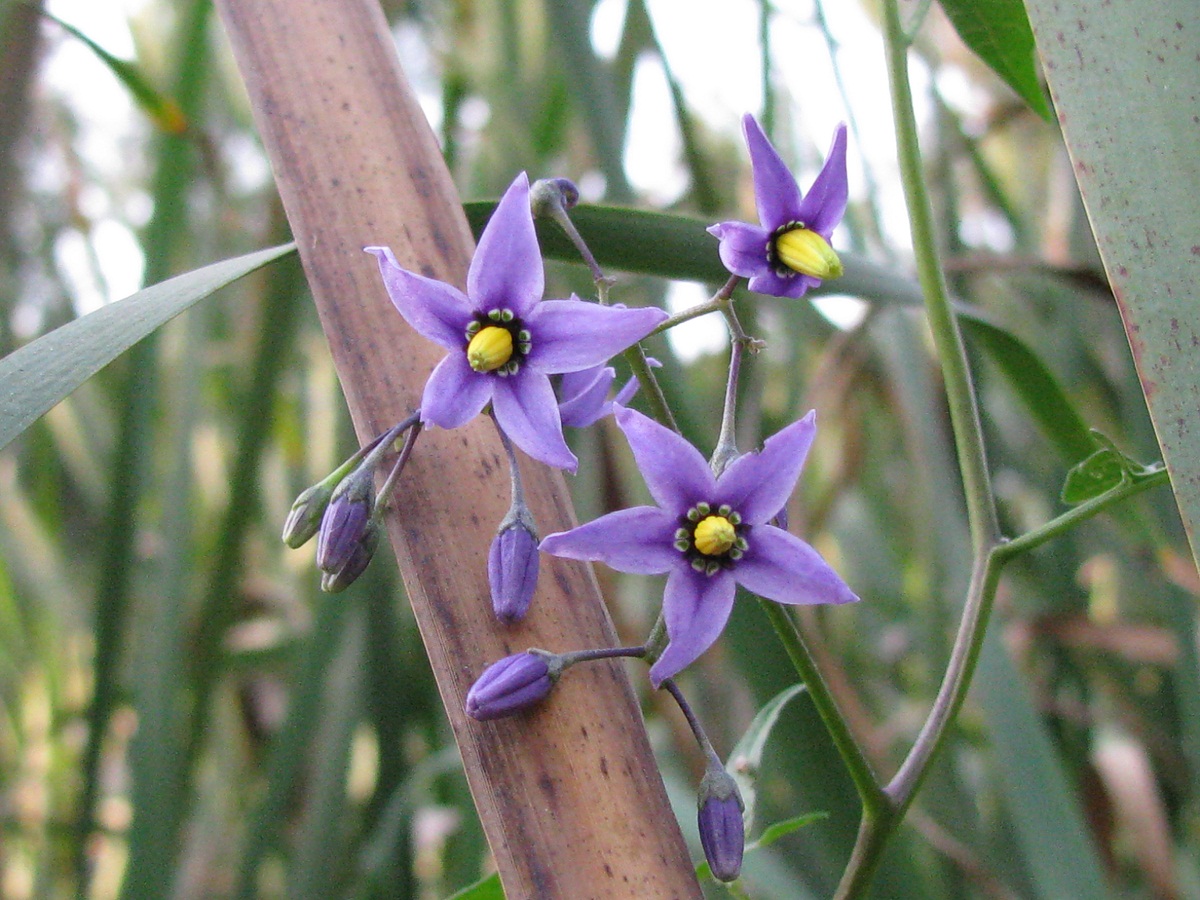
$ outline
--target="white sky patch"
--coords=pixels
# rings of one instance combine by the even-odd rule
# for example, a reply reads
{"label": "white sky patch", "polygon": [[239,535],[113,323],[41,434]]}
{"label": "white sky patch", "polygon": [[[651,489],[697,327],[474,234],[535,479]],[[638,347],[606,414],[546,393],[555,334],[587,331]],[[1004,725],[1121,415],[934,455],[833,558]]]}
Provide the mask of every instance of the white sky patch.
{"label": "white sky patch", "polygon": [[[689,362],[700,356],[721,351],[728,345],[728,333],[719,314],[712,313],[674,327],[667,332],[667,338],[676,355],[684,362]],[[666,297],[667,311],[674,315],[711,299],[708,289],[702,284],[695,282],[673,282],[668,289]]]}
{"label": "white sky patch", "polygon": [[689,179],[680,161],[682,148],[667,81],[660,62],[646,55],[635,65],[633,99],[623,160],[626,174],[631,184],[644,195],[651,205],[659,207],[667,206],[679,199],[688,187]]}
{"label": "white sky patch", "polygon": [[599,0],[594,7],[590,30],[590,37],[594,51],[603,58],[612,60],[615,56],[618,48],[628,6],[627,0]]}
{"label": "white sky patch", "polygon": [[811,298],[813,305],[822,316],[838,328],[844,331],[852,329],[862,322],[866,315],[868,308],[867,303],[855,297],[837,294],[830,294]]}

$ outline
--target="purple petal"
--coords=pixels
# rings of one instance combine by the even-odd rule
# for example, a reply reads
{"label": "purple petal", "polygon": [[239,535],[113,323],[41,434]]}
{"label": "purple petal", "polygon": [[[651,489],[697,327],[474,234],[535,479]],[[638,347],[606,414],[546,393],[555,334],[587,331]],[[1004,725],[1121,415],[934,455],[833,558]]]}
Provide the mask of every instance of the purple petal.
{"label": "purple petal", "polygon": [[810,411],[804,418],[786,427],[766,440],[762,448],[742,455],[729,465],[718,480],[715,502],[730,504],[748,525],[755,525],[766,522],[776,515],[786,504],[793,491],[808,452],[815,436],[815,412]]}
{"label": "purple petal", "polygon": [[650,678],[657,689],[666,678],[672,677],[695,660],[716,641],[728,620],[732,608],[736,585],[731,572],[723,571],[711,576],[696,572],[684,563],[673,568],[668,578],[664,594],[663,611],[669,638],[668,646],[650,669]]}
{"label": "purple petal", "polygon": [[448,429],[459,427],[479,414],[492,396],[494,376],[473,371],[467,361],[465,352],[451,352],[436,366],[426,383],[421,404],[421,418],[423,422]]}
{"label": "purple petal", "polygon": [[465,329],[473,317],[473,307],[467,296],[451,285],[413,273],[401,267],[390,249],[385,247],[366,247],[366,251],[376,256],[385,287],[391,300],[404,319],[421,335],[448,349],[459,350],[465,345]]}
{"label": "purple petal", "polygon": [[504,377],[494,376],[492,400],[496,421],[507,436],[530,456],[551,466],[575,473],[578,461],[565,442],[555,396],[547,376],[525,366],[517,374]]}
{"label": "purple petal", "polygon": [[[619,405],[624,406],[635,396],[640,387],[640,383],[636,377],[631,377],[622,387],[618,392],[610,405]],[[652,358],[647,358],[647,363],[652,365],[653,368],[662,365]]]}
{"label": "purple petal", "polygon": [[616,375],[613,367],[597,366],[588,369],[562,375],[559,390],[560,401],[559,406],[560,417],[564,425],[581,428],[589,426],[611,411],[612,403],[607,399],[609,389]]}
{"label": "purple petal", "polygon": [[742,120],[752,164],[757,210],[761,224],[769,233],[797,218],[801,199],[801,193],[792,174],[763,132],[754,117],[748,114]]}
{"label": "purple petal", "polygon": [[804,295],[808,289],[819,286],[822,282],[818,278],[798,273],[781,276],[776,274],[773,270],[768,269],[762,273],[751,278],[747,284],[747,289],[753,292],[765,295],[796,299]]}
{"label": "purple petal", "polygon": [[568,300],[547,300],[540,303],[525,318],[525,324],[532,336],[532,348],[527,362],[539,371],[548,374],[571,372],[599,365],[644,337],[669,316],[664,310],[650,307],[633,309],[607,307],[573,298]]}
{"label": "purple petal", "polygon": [[484,311],[499,308],[509,308],[519,317],[526,315],[542,297],[544,286],[544,271],[529,203],[529,183],[525,173],[521,173],[507,189],[482,233],[467,275],[467,291],[474,309]]}
{"label": "purple petal", "polygon": [[580,560],[604,562],[615,570],[636,574],[660,574],[670,571],[684,562],[683,555],[673,547],[673,535],[678,523],[674,517],[655,507],[644,506],[626,509],[611,513],[569,531],[550,535],[542,540],[539,549],[551,555]]}
{"label": "purple petal", "polygon": [[716,481],[704,457],[682,437],[638,412],[625,408],[617,408],[615,414],[618,423],[627,437],[636,462],[651,495],[664,510],[672,515],[681,515],[698,502],[710,502],[715,495]]}
{"label": "purple petal", "polygon": [[800,205],[796,218],[805,223],[806,227],[828,238],[843,216],[847,205],[848,195],[848,180],[846,164],[847,132],[845,124],[838,125],[825,163]]}
{"label": "purple petal", "polygon": [[733,274],[748,278],[772,272],[768,263],[767,246],[771,239],[771,233],[762,228],[742,222],[724,222],[709,227],[707,231],[719,239],[718,251],[723,265]]}
{"label": "purple petal", "polygon": [[812,547],[797,537],[770,525],[759,525],[750,529],[747,539],[749,548],[733,570],[733,575],[748,591],[780,603],[803,605],[832,603],[839,604],[855,601],[859,599],[840,577]]}

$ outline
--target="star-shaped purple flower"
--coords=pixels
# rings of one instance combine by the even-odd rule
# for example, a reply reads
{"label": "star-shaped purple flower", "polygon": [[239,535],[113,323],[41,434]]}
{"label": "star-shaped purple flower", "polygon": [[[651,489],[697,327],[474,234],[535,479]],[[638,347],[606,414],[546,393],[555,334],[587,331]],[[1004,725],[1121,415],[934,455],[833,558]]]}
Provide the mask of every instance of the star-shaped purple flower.
{"label": "star-shaped purple flower", "polygon": [[750,291],[775,296],[797,298],[824,280],[841,276],[843,267],[828,241],[846,209],[848,194],[846,163],[846,125],[838,125],[826,162],[807,194],[803,196],[792,174],[751,115],[747,114],[742,121],[752,163],[756,203],[760,222],[758,226],[735,221],[716,224],[707,230],[720,240],[719,255],[729,272],[747,278]]}
{"label": "star-shaped purple flower", "polygon": [[631,409],[619,408],[615,416],[627,439],[648,488],[657,505],[616,511],[572,530],[547,536],[539,547],[548,554],[582,560],[601,561],[620,571],[642,574],[668,574],[662,607],[670,643],[651,668],[650,677],[656,686],[694,661],[716,640],[730,616],[737,583],[763,597],[785,604],[845,603],[859,599],[809,544],[770,523],[791,494],[816,431],[813,412],[769,438],[760,450],[740,456],[717,478],[701,454],[680,436]]}
{"label": "star-shaped purple flower", "polygon": [[491,403],[498,424],[515,444],[535,459],[574,472],[578,462],[565,443],[557,403],[548,376],[595,367],[642,338],[668,317],[664,311],[655,308],[617,309],[577,299],[542,300],[544,273],[529,203],[529,182],[522,172],[507,190],[482,234],[467,274],[467,292],[402,268],[388,247],[365,248],[377,257],[388,295],[403,317],[419,333],[451,351],[430,374],[421,403],[422,422],[449,429],[463,425]]}

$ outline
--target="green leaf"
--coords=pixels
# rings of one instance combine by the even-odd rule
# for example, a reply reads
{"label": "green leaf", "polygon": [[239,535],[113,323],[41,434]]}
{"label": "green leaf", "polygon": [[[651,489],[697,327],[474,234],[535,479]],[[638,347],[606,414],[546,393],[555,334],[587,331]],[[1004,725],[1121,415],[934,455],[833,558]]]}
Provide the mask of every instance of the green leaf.
{"label": "green leaf", "polygon": [[1158,474],[1162,468],[1161,463],[1143,465],[1119,450],[1110,438],[1093,428],[1089,435],[1098,449],[1073,467],[1067,474],[1061,496],[1064,503],[1075,505],[1099,496],[1126,481],[1138,481]]}
{"label": "green leaf", "polygon": [[727,768],[739,788],[744,804],[744,816],[748,829],[753,825],[757,794],[756,784],[767,740],[787,702],[805,690],[804,684],[796,684],[782,691],[765,704],[755,716],[750,725],[731,752],[727,762]]}
{"label": "green leaf", "polygon": [[89,48],[129,90],[135,101],[162,130],[172,134],[181,134],[188,129],[187,119],[179,105],[173,98],[156,90],[133,63],[115,57],[78,29],[39,7],[41,14],[54,22]]}
{"label": "green leaf", "polygon": [[778,822],[767,827],[756,841],[746,847],[747,851],[753,850],[769,846],[788,834],[828,817],[828,813],[822,811],[802,815]]}
{"label": "green leaf", "polygon": [[1120,454],[1106,447],[1095,452],[1068,471],[1061,494],[1062,502],[1071,505],[1075,505],[1098,496],[1119,485],[1128,477],[1128,471],[1124,461]]}
{"label": "green leaf", "polygon": [[147,288],[71,322],[18,349],[0,361],[0,383],[5,387],[0,395],[0,449],[7,445],[42,415],[120,354],[198,301],[268,263],[293,251],[296,245],[289,243],[205,266]]}
{"label": "green leaf", "polygon": [[[717,257],[715,240],[705,232],[706,221],[678,215],[616,207],[581,205],[571,211],[571,219],[603,268],[673,279],[723,284],[729,276]],[[1085,422],[1055,376],[1030,347],[1012,333],[969,306],[957,304],[956,311],[965,334],[994,361],[1046,437],[1066,460],[1076,462],[1095,450]],[[883,265],[850,252],[840,253],[846,273],[839,280],[823,283],[809,295],[845,294],[882,304],[924,307],[920,285],[890,265]],[[580,263],[580,255],[560,227],[553,223],[537,219],[538,238],[545,258]],[[476,201],[463,207],[477,239],[496,205],[494,201]],[[762,298],[765,303],[793,304],[797,301]]]}
{"label": "green leaf", "polygon": [[973,689],[985,713],[988,732],[1015,832],[1014,836],[1040,898],[1106,898],[1109,894],[1103,867],[1086,824],[1077,792],[1021,676],[1005,649],[995,628],[986,635],[980,654]]}
{"label": "green leaf", "polygon": [[1058,380],[1035,352],[1011,332],[974,313],[960,311],[959,316],[962,329],[972,343],[982,348],[1001,371],[1045,436],[1055,447],[1066,461],[1081,460],[1096,448],[1085,422],[1065,393]]}
{"label": "green leaf", "polygon": [[1039,79],[1033,34],[1022,0],[941,0],[941,5],[964,43],[1042,118],[1051,122],[1053,114]]}
{"label": "green leaf", "polygon": [[1159,0],[1153,3],[1109,4],[1065,4],[1052,0],[1028,0],[1028,11],[1089,220],[1118,305],[1194,556],[1200,551],[1200,421],[1195,414],[1200,375],[1195,359],[1200,341],[1200,314],[1196,286],[1200,281],[1200,159],[1196,152],[1196,123],[1200,118],[1200,96],[1196,89],[1196,60],[1200,55],[1200,5],[1193,0]]}
{"label": "green leaf", "polygon": [[505,895],[498,874],[493,874],[451,896],[448,900],[505,900]]}

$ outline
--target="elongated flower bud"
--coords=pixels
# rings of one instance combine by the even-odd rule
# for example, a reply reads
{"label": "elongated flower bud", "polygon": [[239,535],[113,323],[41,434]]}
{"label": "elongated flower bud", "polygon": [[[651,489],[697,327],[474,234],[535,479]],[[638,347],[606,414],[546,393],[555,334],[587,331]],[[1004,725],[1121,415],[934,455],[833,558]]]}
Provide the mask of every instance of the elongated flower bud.
{"label": "elongated flower bud", "polygon": [[714,877],[723,882],[735,881],[740,873],[744,849],[745,829],[742,815],[743,803],[736,784],[724,768],[713,762],[709,766],[701,782],[698,793],[698,820],[701,842],[705,856]]}
{"label": "elongated flower bud", "polygon": [[506,623],[516,622],[524,617],[531,603],[536,588],[539,570],[538,537],[525,521],[526,516],[509,516],[502,524],[491,545],[488,561],[488,574],[494,611],[498,619]]}
{"label": "elongated flower bud", "polygon": [[308,488],[297,497],[290,510],[283,529],[282,538],[285,544],[292,549],[296,549],[303,545],[317,533],[325,511],[328,506],[334,490],[334,484],[326,480]]}
{"label": "elongated flower bud", "polygon": [[365,570],[378,546],[382,529],[377,518],[373,517],[368,521],[362,534],[345,563],[336,572],[325,572],[322,576],[320,588],[327,593],[338,593],[350,586]]}
{"label": "elongated flower bud", "polygon": [[476,720],[485,721],[509,716],[534,706],[548,695],[561,671],[557,656],[538,650],[530,650],[506,657],[489,666],[469,690],[465,703],[465,712]]}
{"label": "elongated flower bud", "polygon": [[339,483],[324,513],[318,534],[316,561],[322,571],[333,574],[344,568],[357,548],[367,529],[367,524],[373,512],[375,491],[373,469],[361,467]]}

